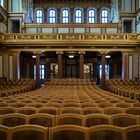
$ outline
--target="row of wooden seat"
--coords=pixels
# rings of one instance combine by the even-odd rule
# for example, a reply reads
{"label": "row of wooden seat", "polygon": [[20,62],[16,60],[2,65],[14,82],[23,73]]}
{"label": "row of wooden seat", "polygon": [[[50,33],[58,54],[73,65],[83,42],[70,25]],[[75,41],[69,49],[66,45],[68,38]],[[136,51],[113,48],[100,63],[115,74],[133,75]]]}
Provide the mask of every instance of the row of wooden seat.
{"label": "row of wooden seat", "polygon": [[122,128],[115,126],[110,125],[106,125],[94,126],[89,128],[81,126],[69,125],[64,125],[56,126],[51,128],[38,126],[36,125],[23,125],[10,128],[3,126],[0,125],[0,136],[1,140],[32,140],[30,139],[37,140],[139,140],[140,138],[140,125],[138,125],[130,126],[126,128]]}
{"label": "row of wooden seat", "polygon": [[140,85],[138,85],[138,84],[135,80],[127,79],[122,80],[124,79],[109,79],[111,80],[106,80],[106,88],[110,91],[116,94],[127,97],[135,99],[140,100]]}
{"label": "row of wooden seat", "polygon": [[115,107],[109,107],[105,108],[95,107],[87,107],[83,108],[75,107],[68,107],[58,108],[50,106],[46,106],[38,108],[34,107],[27,106],[25,107],[21,107],[17,108],[13,107],[0,107],[0,115],[2,115],[14,113],[19,113],[23,114],[28,115],[39,113],[44,113],[54,115],[56,115],[68,113],[78,114],[85,115],[99,113],[109,115],[111,115],[123,113],[127,114],[138,115],[140,116],[140,107],[129,107],[125,108]]}
{"label": "row of wooden seat", "polygon": [[65,78],[59,79],[55,78],[53,79],[49,79],[44,83],[47,85],[82,85],[95,84],[95,83],[90,81],[90,79],[86,79],[74,78]]}
{"label": "row of wooden seat", "polygon": [[67,125],[67,124],[83,126],[88,127],[96,126],[97,125],[101,125],[105,124],[118,126],[121,127],[127,127],[133,125],[140,125],[140,116],[133,115],[127,114],[117,114],[110,116],[104,114],[100,114],[96,113],[96,114],[83,115],[70,113],[57,115],[53,115],[42,113],[38,113],[30,115],[26,115],[18,113],[11,113],[13,114],[3,115],[0,118],[0,125],[3,125],[8,127],[12,127],[20,125],[28,124],[32,124],[39,125],[45,127],[51,127],[59,125]]}
{"label": "row of wooden seat", "polygon": [[0,84],[0,97],[3,97],[17,94],[22,93],[24,93],[32,90],[36,88],[36,84],[35,80],[31,79],[21,79],[19,80],[14,80],[4,81],[4,82]]}

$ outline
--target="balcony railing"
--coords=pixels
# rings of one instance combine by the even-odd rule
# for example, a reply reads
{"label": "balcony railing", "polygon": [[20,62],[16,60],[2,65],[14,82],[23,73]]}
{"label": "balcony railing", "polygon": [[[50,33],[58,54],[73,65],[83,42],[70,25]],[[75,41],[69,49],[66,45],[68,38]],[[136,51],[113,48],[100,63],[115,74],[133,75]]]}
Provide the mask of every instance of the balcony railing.
{"label": "balcony railing", "polygon": [[107,34],[101,33],[71,33],[73,34],[69,33],[64,33],[54,34],[56,33],[50,34],[43,34],[45,33],[39,34],[27,34],[21,33],[23,34],[19,33],[20,34],[16,33],[17,34],[12,33],[9,33],[5,34],[0,34],[0,40],[3,41],[18,40],[16,41],[29,40],[47,40],[45,41],[49,40],[60,41],[64,40],[69,41],[67,40],[72,41],[77,40],[94,41],[98,40],[103,41],[101,40],[106,41],[118,40],[131,41],[129,40],[134,41],[132,40],[140,42],[140,34],[133,34],[117,33],[105,33]]}

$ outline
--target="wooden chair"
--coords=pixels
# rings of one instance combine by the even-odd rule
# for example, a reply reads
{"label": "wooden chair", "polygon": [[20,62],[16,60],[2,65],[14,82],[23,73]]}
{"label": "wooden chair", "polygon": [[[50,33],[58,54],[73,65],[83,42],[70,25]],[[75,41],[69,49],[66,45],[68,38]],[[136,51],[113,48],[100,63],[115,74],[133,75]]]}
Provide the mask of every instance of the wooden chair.
{"label": "wooden chair", "polygon": [[69,103],[64,103],[63,102],[62,107],[80,107],[80,104],[78,103],[73,102],[67,102]]}
{"label": "wooden chair", "polygon": [[131,107],[131,104],[129,103],[121,102],[123,103],[118,103],[117,102],[116,107],[125,108]]}
{"label": "wooden chair", "polygon": [[16,108],[24,107],[27,105],[24,103],[13,103],[8,106]]}
{"label": "wooden chair", "polygon": [[40,113],[44,113],[54,115],[58,115],[59,113],[59,112],[58,108],[52,107],[42,107],[40,108],[39,108],[37,112]]}
{"label": "wooden chair", "polygon": [[50,139],[48,140],[87,140],[88,138],[88,131],[87,131],[88,129],[86,127],[73,125],[62,125],[58,126],[50,128]]}
{"label": "wooden chair", "polygon": [[0,123],[5,126],[10,127],[14,127],[15,126],[27,124],[28,120],[28,117],[26,115],[15,113],[11,114],[2,115],[0,120],[1,122]]}
{"label": "wooden chair", "polygon": [[103,109],[104,114],[110,115],[121,114],[119,113],[124,113],[124,109],[123,108],[115,107],[108,107]]}
{"label": "wooden chair", "polygon": [[18,109],[17,108],[17,113],[19,113],[27,115],[35,114],[37,110],[36,108],[30,107],[23,107]]}
{"label": "wooden chair", "polygon": [[35,113],[37,114],[30,115],[29,118],[29,124],[40,125],[40,126],[49,127],[55,126],[55,121],[56,119],[54,115],[47,114],[41,113]]}
{"label": "wooden chair", "polygon": [[81,108],[75,107],[62,107],[64,108],[60,108],[60,114],[69,113],[78,114],[82,114],[82,112]]}
{"label": "wooden chair", "polygon": [[97,104],[92,102],[85,102],[81,103],[81,105],[82,108],[91,107],[97,107]]}
{"label": "wooden chair", "polygon": [[138,117],[134,115],[128,114],[118,114],[111,116],[112,124],[113,125],[121,127],[127,127],[133,125],[135,125],[139,123]]}
{"label": "wooden chair", "polygon": [[2,107],[4,108],[0,108],[0,115],[9,114],[17,112],[16,111],[16,109],[12,107]]}
{"label": "wooden chair", "polygon": [[8,127],[1,125],[0,126],[0,140],[10,140],[10,137],[9,132],[10,134],[10,129]]}
{"label": "wooden chair", "polygon": [[108,115],[102,114],[89,114],[91,115],[86,115],[85,118],[85,123],[86,127],[89,127],[97,125],[110,124],[110,117]]}
{"label": "wooden chair", "polygon": [[48,134],[48,129],[46,129],[43,127],[35,125],[23,125],[21,126],[17,126],[12,128],[11,130],[12,140],[47,140]]}
{"label": "wooden chair", "polygon": [[130,107],[125,110],[125,111],[127,114],[140,115],[140,108],[138,107]]}
{"label": "wooden chair", "polygon": [[140,125],[133,125],[135,126],[130,126],[125,129],[125,140],[140,140]]}
{"label": "wooden chair", "polygon": [[101,108],[97,107],[87,107],[82,109],[82,114],[85,115],[99,113],[103,113],[103,110]]}
{"label": "wooden chair", "polygon": [[84,116],[79,114],[74,114],[70,113],[72,114],[69,113],[67,114],[61,114],[56,116],[56,125],[70,125],[68,124],[75,125],[84,126]]}
{"label": "wooden chair", "polygon": [[98,125],[100,126],[95,126],[91,127],[88,129],[89,133],[89,139],[92,140],[124,140],[123,129],[119,127],[110,125]]}

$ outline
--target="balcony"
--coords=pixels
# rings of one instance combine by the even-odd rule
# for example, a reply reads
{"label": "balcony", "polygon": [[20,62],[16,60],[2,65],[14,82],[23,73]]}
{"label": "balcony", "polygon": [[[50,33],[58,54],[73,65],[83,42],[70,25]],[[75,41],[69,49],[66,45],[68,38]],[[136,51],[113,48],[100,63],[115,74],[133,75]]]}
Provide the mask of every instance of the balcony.
{"label": "balcony", "polygon": [[25,48],[25,47],[29,49],[31,48],[33,49],[34,48],[38,49],[45,48],[53,49],[60,48],[67,49],[71,48],[76,49],[101,49],[105,48],[112,49],[124,49],[122,48],[129,49],[139,49],[140,47],[140,34],[135,34],[115,33],[60,33],[54,34],[56,33],[48,34],[44,33],[40,34],[27,34],[21,33],[23,34],[18,33],[14,34],[15,33],[9,33],[11,34],[5,33],[7,34],[2,34],[0,35],[0,39],[1,43],[10,48],[15,49],[13,48],[20,49]]}

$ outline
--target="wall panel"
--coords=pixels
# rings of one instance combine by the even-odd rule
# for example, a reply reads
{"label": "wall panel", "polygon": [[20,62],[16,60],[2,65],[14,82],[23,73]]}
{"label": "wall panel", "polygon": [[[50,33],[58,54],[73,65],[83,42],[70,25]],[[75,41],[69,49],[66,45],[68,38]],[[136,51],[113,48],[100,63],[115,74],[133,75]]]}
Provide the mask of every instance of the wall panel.
{"label": "wall panel", "polygon": [[8,54],[4,54],[3,57],[3,76],[7,78],[8,80],[9,78],[9,73],[8,64],[9,66],[8,61]]}
{"label": "wall panel", "polygon": [[139,63],[138,65],[139,61],[138,63],[139,56],[136,54],[137,55],[133,55],[133,78],[137,78],[138,76],[138,71]]}
{"label": "wall panel", "polygon": [[140,77],[140,54],[139,57],[139,71],[138,69],[139,75],[139,79]]}
{"label": "wall panel", "polygon": [[74,28],[74,33],[85,33],[85,28]]}
{"label": "wall panel", "polygon": [[53,33],[53,28],[42,28],[42,33]]}
{"label": "wall panel", "polygon": [[106,31],[108,33],[117,33],[117,28],[107,28]]}
{"label": "wall panel", "polygon": [[101,33],[101,28],[90,28],[90,33]]}
{"label": "wall panel", "polygon": [[69,33],[69,28],[58,28],[58,33]]}
{"label": "wall panel", "polygon": [[3,72],[2,68],[3,70],[2,63],[2,54],[0,57],[0,77],[4,76],[3,75],[2,72]]}

